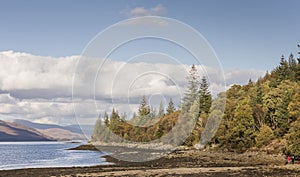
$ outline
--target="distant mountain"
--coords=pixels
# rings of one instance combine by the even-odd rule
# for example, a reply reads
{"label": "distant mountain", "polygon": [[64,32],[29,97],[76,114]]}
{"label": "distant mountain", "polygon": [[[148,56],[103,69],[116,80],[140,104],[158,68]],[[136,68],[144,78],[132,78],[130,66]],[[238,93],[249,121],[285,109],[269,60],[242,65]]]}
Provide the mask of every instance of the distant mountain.
{"label": "distant mountain", "polygon": [[51,124],[45,124],[35,123],[27,120],[19,119],[14,119],[12,122],[26,126],[36,129],[42,129],[57,128],[64,128],[60,126],[59,125]]}
{"label": "distant mountain", "polygon": [[26,126],[14,123],[11,123],[0,120],[0,141],[50,141],[54,140],[52,138],[47,136],[36,130]]}
{"label": "distant mountain", "polygon": [[85,139],[84,135],[76,133],[71,132],[67,130],[59,128],[51,128],[47,129],[37,129],[37,130],[46,135],[49,136],[54,139],[58,141],[62,141],[77,140],[83,140]]}
{"label": "distant mountain", "polygon": [[30,127],[39,131],[55,139],[56,140],[66,140],[85,139],[91,137],[91,135],[93,131],[93,125],[83,125],[79,126],[74,124],[75,125],[62,126],[54,124],[46,124],[36,123],[26,120],[18,119],[16,119],[12,122],[16,123]]}
{"label": "distant mountain", "polygon": [[30,127],[36,129],[41,129],[58,128],[68,130],[74,133],[83,134],[82,130],[83,130],[85,134],[91,135],[93,131],[94,125],[81,125],[75,124],[64,126],[62,126],[54,124],[47,124],[35,123],[27,120],[19,119],[14,119],[13,122],[16,123]]}
{"label": "distant mountain", "polygon": [[70,125],[63,127],[66,129],[76,133],[79,133],[83,134],[84,133],[86,137],[89,137],[87,138],[91,137],[92,133],[93,133],[94,125],[80,125],[80,126],[77,124],[72,124],[74,125]]}

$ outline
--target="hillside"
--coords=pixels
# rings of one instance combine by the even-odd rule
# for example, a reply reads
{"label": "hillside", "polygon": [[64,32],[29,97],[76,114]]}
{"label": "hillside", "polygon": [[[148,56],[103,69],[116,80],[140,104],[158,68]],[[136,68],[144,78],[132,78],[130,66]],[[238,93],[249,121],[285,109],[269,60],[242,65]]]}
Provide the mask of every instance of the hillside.
{"label": "hillside", "polygon": [[58,141],[62,141],[75,140],[83,140],[85,139],[84,135],[76,133],[71,132],[67,130],[58,128],[50,128],[48,129],[36,129],[40,132]]}
{"label": "hillside", "polygon": [[46,136],[38,131],[34,129],[21,125],[15,123],[11,123],[0,120],[0,141],[52,141],[53,139],[49,138],[51,137]]}
{"label": "hillside", "polygon": [[55,140],[61,141],[66,140],[81,140],[85,139],[84,135],[83,135],[81,130],[79,126],[62,126],[54,124],[46,124],[36,123],[26,120],[18,119],[14,119],[13,122],[18,124],[26,126],[36,130],[50,137]]}
{"label": "hillside", "polygon": [[[185,115],[187,113],[194,116],[195,126],[190,135],[183,144],[188,146],[192,146],[198,143],[207,122],[215,122],[207,115],[214,114],[210,111],[213,104],[217,105],[226,103],[224,112],[219,114],[223,116],[222,122],[213,139],[207,145],[231,151],[242,152],[254,150],[266,151],[269,153],[276,153],[293,154],[300,157],[300,62],[300,58],[296,58],[291,53],[287,60],[283,55],[279,65],[270,72],[267,72],[265,76],[260,78],[255,82],[251,80],[245,85],[232,85],[226,92],[218,94],[217,98],[212,101],[212,97],[208,89],[208,83],[204,77],[201,81],[194,64],[192,65],[188,79],[188,84],[187,91],[183,98],[181,107],[176,111],[170,99],[166,114],[164,111],[164,105],[159,108],[158,114],[152,111],[152,108],[148,105],[144,96],[141,101],[138,112],[130,119],[134,124],[130,124],[121,117],[117,110],[113,109],[110,116],[104,112],[104,117],[99,119],[96,124],[92,138],[92,141],[113,141],[112,132],[122,138],[135,142],[147,142],[158,139],[168,133],[176,123],[180,114]],[[146,125],[156,119],[160,120],[151,126]],[[176,134],[170,141],[175,141],[180,134]]]}

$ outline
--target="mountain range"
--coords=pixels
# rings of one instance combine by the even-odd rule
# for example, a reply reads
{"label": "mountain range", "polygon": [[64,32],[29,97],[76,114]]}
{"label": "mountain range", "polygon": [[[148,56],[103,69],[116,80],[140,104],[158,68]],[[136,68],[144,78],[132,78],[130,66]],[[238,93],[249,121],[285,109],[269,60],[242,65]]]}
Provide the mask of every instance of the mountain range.
{"label": "mountain range", "polygon": [[14,123],[7,122],[0,120],[0,141],[52,141],[54,140],[50,137],[44,134],[43,134],[35,129],[22,125]]}
{"label": "mountain range", "polygon": [[[90,137],[91,133],[93,130],[93,125],[82,125],[84,126],[74,125],[63,126],[52,124],[46,124],[36,123],[26,120],[19,119],[15,119],[14,121],[8,122],[0,120],[0,141],[57,141],[80,140],[84,140]],[[84,132],[85,134],[81,133]]]}

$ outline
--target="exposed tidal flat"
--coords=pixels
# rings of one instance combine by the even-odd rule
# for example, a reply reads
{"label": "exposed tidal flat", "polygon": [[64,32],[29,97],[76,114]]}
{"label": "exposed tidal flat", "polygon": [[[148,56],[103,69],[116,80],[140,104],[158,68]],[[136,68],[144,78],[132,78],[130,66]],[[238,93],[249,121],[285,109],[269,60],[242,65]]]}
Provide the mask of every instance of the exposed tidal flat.
{"label": "exposed tidal flat", "polygon": [[[285,165],[285,156],[280,154],[269,154],[265,152],[251,152],[239,153],[216,150],[197,150],[192,148],[180,147],[178,149],[166,154],[160,158],[151,161],[141,162],[131,162],[123,161],[111,156],[103,156],[110,164],[85,167],[70,167],[48,168],[36,168],[12,170],[4,170],[0,171],[0,176],[201,176],[211,176],[215,177],[232,176],[290,176],[300,176],[300,164],[291,164]],[[87,150],[94,150],[110,148],[111,152],[115,149],[120,149],[119,144],[110,145],[112,144],[101,144],[104,146],[95,148],[93,144],[87,144],[74,149]],[[126,146],[126,151],[123,151],[127,154],[140,148]]]}

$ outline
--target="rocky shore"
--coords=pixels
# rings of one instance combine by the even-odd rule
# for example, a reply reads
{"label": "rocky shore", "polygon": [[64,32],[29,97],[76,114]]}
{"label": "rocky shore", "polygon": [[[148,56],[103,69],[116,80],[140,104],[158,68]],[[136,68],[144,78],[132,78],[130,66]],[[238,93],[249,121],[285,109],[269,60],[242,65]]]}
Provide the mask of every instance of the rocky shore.
{"label": "rocky shore", "polygon": [[[52,168],[29,169],[11,170],[6,170],[0,171],[0,176],[6,177],[19,176],[99,176],[196,176],[200,177],[209,176],[213,177],[234,176],[271,176],[280,177],[285,176],[287,177],[300,176],[300,164],[291,164],[285,165],[285,156],[278,154],[268,154],[264,152],[248,152],[241,154],[230,152],[213,151],[213,150],[208,151],[185,148],[181,148],[158,159],[146,162],[128,162],[119,160],[110,156],[105,156],[108,162],[115,163],[112,165],[105,165],[89,167]],[[98,149],[90,145],[84,145],[75,149],[95,150]],[[116,147],[109,147],[112,149]]]}

